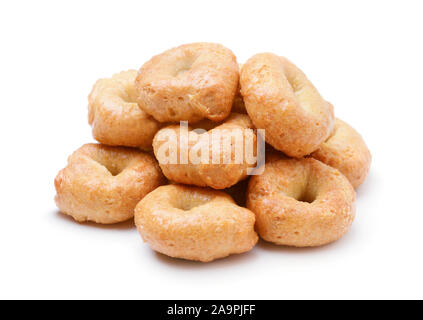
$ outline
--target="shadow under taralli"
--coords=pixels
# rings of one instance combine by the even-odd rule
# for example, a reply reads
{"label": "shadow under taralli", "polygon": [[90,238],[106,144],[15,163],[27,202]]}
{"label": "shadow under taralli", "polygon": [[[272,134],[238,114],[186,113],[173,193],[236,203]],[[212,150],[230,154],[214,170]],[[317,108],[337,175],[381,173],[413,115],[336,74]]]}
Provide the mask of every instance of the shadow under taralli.
{"label": "shadow under taralli", "polygon": [[205,262],[185,260],[178,258],[173,258],[157,252],[151,250],[151,254],[161,263],[173,268],[180,268],[185,270],[189,270],[213,268],[213,269],[220,268],[225,268],[229,266],[246,263],[247,262],[258,258],[257,252],[254,249],[246,253],[231,255],[225,258],[215,260],[211,262],[203,263]]}
{"label": "shadow under taralli", "polygon": [[257,249],[269,252],[274,252],[288,254],[319,254],[323,252],[330,251],[338,247],[347,246],[355,241],[352,238],[356,237],[356,232],[354,232],[354,224],[351,229],[343,237],[338,240],[325,245],[314,247],[298,247],[279,245],[266,241],[260,238],[259,242],[256,246]]}
{"label": "shadow under taralli", "polygon": [[134,219],[130,219],[126,221],[114,224],[100,224],[92,222],[79,222],[75,221],[72,217],[63,213],[59,210],[56,210],[56,216],[57,218],[70,223],[77,224],[83,227],[88,227],[101,229],[116,230],[125,230],[134,229],[135,227]]}
{"label": "shadow under taralli", "polygon": [[374,171],[370,170],[369,174],[368,175],[362,185],[359,186],[356,190],[356,200],[357,202],[360,198],[367,197],[371,197],[371,195],[372,191],[380,189],[376,186],[379,184],[379,185],[383,183],[379,178]]}

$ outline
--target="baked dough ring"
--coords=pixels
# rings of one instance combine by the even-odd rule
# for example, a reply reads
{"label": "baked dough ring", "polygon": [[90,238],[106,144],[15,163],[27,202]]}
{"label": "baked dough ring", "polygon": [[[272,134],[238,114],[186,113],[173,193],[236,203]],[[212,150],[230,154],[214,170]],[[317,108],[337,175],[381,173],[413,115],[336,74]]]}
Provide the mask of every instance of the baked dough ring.
{"label": "baked dough ring", "polygon": [[58,207],[62,212],[73,217],[77,221],[81,222],[88,221],[105,224],[118,223],[132,218],[136,204],[147,194],[162,184],[164,180],[157,163],[153,157],[139,150],[121,147],[109,147],[97,144],[86,144],[69,157],[67,167],[60,171],[55,180],[55,186],[57,193],[55,200]]}
{"label": "baked dough ring", "polygon": [[161,122],[189,121],[194,122],[206,118],[216,121],[220,121],[226,118],[230,112],[239,80],[239,71],[235,56],[230,50],[219,44],[207,43],[194,43],[184,45],[174,48],[154,57],[142,66],[136,80],[137,95],[140,108]]}
{"label": "baked dough ring", "polygon": [[355,217],[355,191],[346,178],[338,170],[328,166],[313,158],[291,159],[284,158],[279,155],[269,155],[263,175],[254,176],[250,179],[246,206],[256,214],[256,229],[260,236],[265,240],[276,244],[300,247],[310,247],[324,245],[337,240],[346,234]]}
{"label": "baked dough ring", "polygon": [[242,66],[240,81],[242,94],[248,114],[257,128],[266,129],[266,141],[275,148],[290,156],[298,158],[313,152],[326,140],[332,131],[334,122],[333,107],[321,97],[316,89],[300,69],[286,59],[270,53],[262,53],[252,57]]}
{"label": "baked dough ring", "polygon": [[179,185],[166,185],[158,188],[146,196],[137,206],[135,210],[135,222],[139,232],[144,240],[154,250],[172,257],[206,262],[225,257],[231,254],[237,254],[249,251],[254,247],[258,240],[258,236],[254,230],[255,216],[250,210],[237,206],[231,197],[224,192],[202,188]]}
{"label": "baked dough ring", "polygon": [[134,87],[134,82],[137,74],[137,70],[129,70],[114,75],[110,78],[98,80],[94,86],[89,96],[89,122],[92,127],[93,136],[98,141],[104,144],[112,146],[118,146],[139,147],[146,150],[151,150],[152,142],[154,135],[159,129],[159,123],[139,108],[136,102]]}
{"label": "baked dough ring", "polygon": [[327,141],[322,144],[311,156],[330,166],[335,168],[345,175],[355,189],[356,188],[363,183],[369,171],[371,162],[371,154],[360,134],[356,130],[340,119],[336,119],[334,131]]}
{"label": "baked dough ring", "polygon": [[[217,189],[224,189],[230,187],[243,179],[247,177],[247,169],[255,167],[255,163],[248,163],[246,157],[244,156],[241,163],[235,163],[235,150],[236,144],[235,139],[231,139],[230,152],[222,152],[220,160],[220,164],[213,164],[214,146],[222,146],[220,150],[223,150],[222,139],[218,140],[211,139],[197,143],[202,138],[196,132],[192,131],[193,127],[187,129],[197,138],[193,138],[188,145],[188,150],[185,154],[191,154],[193,149],[203,143],[209,144],[208,151],[209,149],[208,163],[202,162],[197,164],[189,160],[184,164],[179,160],[177,164],[168,163],[166,154],[161,151],[161,147],[169,141],[172,137],[176,137],[177,151],[178,160],[181,159],[181,148],[180,139],[181,133],[179,125],[171,125],[160,130],[156,135],[153,142],[153,147],[155,155],[165,176],[170,180],[180,183],[205,187],[207,186]],[[209,121],[203,121],[196,126],[205,129],[211,125],[216,127],[208,131],[208,137],[213,137],[213,131],[228,132],[223,135],[225,136],[236,130],[242,135],[240,137],[245,145],[246,140],[253,142],[254,148],[254,155],[256,154],[257,138],[253,129],[253,125],[248,115],[232,113],[223,123],[217,126]],[[230,157],[231,162],[226,164],[221,160],[225,157]],[[198,148],[200,154],[201,148]]]}

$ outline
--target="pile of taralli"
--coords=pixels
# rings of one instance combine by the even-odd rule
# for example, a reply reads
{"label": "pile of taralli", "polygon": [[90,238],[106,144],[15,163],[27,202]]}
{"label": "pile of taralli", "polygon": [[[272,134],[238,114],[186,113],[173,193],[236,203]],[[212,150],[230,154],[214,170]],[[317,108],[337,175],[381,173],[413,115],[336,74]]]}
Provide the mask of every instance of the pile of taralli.
{"label": "pile of taralli", "polygon": [[[89,96],[88,116],[94,137],[100,144],[86,144],[70,156],[66,167],[59,172],[55,180],[56,204],[61,211],[80,222],[90,221],[103,224],[118,223],[133,218],[141,236],[155,251],[172,257],[205,262],[250,251],[260,238],[279,245],[302,247],[321,246],[337,240],[347,233],[355,217],[355,190],[367,177],[372,157],[360,134],[342,120],[335,118],[333,106],[323,98],[301,70],[285,58],[269,53],[257,54],[240,66],[234,54],[222,45],[209,43],[193,43],[171,49],[154,57],[143,65],[139,71],[131,70],[122,72],[96,82]],[[244,158],[239,159],[233,155],[239,146],[236,133],[241,136]],[[230,149],[222,149],[223,141],[212,137],[223,131]],[[266,159],[259,171],[254,171],[260,159]],[[252,145],[251,154],[247,160],[247,140]],[[260,132],[264,138],[263,148],[259,148]],[[187,155],[191,156],[185,162],[180,160]],[[170,149],[172,141],[177,149]],[[189,138],[184,138],[183,129]]]}

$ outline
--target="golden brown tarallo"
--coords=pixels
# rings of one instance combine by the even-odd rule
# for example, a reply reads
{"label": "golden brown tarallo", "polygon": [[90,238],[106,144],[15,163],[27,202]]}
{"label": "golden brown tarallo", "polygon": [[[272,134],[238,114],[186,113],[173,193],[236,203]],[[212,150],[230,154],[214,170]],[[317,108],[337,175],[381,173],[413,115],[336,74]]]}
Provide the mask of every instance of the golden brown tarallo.
{"label": "golden brown tarallo", "polygon": [[347,233],[355,217],[355,191],[347,179],[337,170],[313,158],[289,159],[279,155],[273,154],[268,156],[264,174],[250,178],[247,201],[247,207],[256,214],[256,227],[259,234],[264,240],[281,245],[305,247],[321,246],[337,240]]}
{"label": "golden brown tarallo", "polygon": [[355,188],[359,187],[365,180],[369,171],[372,157],[370,152],[365,142],[360,134],[352,127],[340,119],[336,119],[334,130],[332,134],[311,156],[337,169],[343,174],[344,174],[353,186]]}
{"label": "golden brown tarallo", "polygon": [[135,223],[144,241],[148,243],[153,250],[172,257],[205,262],[209,262],[233,254],[238,254],[250,251],[258,241],[258,236],[254,230],[255,216],[250,210],[237,206],[231,197],[223,192],[209,189],[179,185],[161,186],[149,194],[138,204],[135,210]]}
{"label": "golden brown tarallo", "polygon": [[[181,143],[182,128],[178,125],[171,125],[160,130],[155,137],[153,143],[153,149],[165,176],[175,182],[217,189],[229,188],[248,176],[248,170],[255,167],[257,155],[257,137],[251,121],[247,115],[233,113],[222,123],[216,124],[209,121],[203,121],[188,129],[190,139],[185,143]],[[167,152],[167,147],[171,145],[178,147],[173,158],[169,156],[172,151]],[[209,129],[208,133],[197,133],[194,129],[201,128]],[[181,162],[183,152],[187,157],[185,163]],[[224,146],[226,140],[228,148]],[[193,155],[199,156],[193,159]],[[202,158],[204,152],[205,158]]]}
{"label": "golden brown tarallo", "polygon": [[240,80],[242,96],[248,113],[257,129],[266,129],[266,141],[275,148],[292,157],[300,158],[313,152],[326,140],[332,131],[334,123],[334,114],[332,105],[323,99],[317,90],[307,78],[302,71],[285,58],[269,53],[262,53],[252,57],[242,67]]}
{"label": "golden brown tarallo", "polygon": [[57,193],[55,200],[58,207],[62,212],[73,217],[77,221],[81,222],[90,221],[103,224],[109,224],[121,222],[132,218],[134,214],[134,209],[138,202],[147,194],[165,182],[157,163],[153,157],[139,150],[121,147],[110,147],[97,144],[87,144],[80,148],[69,157],[67,167],[60,171],[55,180],[55,186]]}
{"label": "golden brown tarallo", "polygon": [[184,45],[174,48],[154,57],[143,65],[136,80],[136,88],[137,100],[140,108],[160,122],[188,121],[193,122],[206,118],[215,121],[221,121],[229,115],[234,99],[239,79],[239,70],[235,55],[230,50],[219,44],[209,43],[195,43]]}
{"label": "golden brown tarallo", "polygon": [[139,108],[135,96],[134,83],[137,73],[135,69],[118,73],[109,78],[101,79],[96,82],[89,96],[89,103],[88,107],[89,115],[89,122],[92,127],[93,137],[101,143],[112,146],[118,146],[139,147],[146,150],[151,150],[153,137],[160,127],[159,123],[146,113]]}

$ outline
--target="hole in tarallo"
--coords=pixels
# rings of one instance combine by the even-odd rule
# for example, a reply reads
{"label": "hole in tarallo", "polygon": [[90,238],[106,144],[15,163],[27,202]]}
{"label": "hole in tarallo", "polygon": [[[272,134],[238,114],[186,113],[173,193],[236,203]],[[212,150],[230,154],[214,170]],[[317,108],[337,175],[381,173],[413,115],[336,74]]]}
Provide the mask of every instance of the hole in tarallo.
{"label": "hole in tarallo", "polygon": [[312,193],[308,190],[305,190],[297,200],[302,202],[309,203],[313,203],[316,199],[316,195]]}

